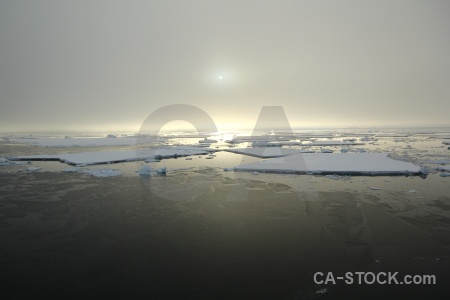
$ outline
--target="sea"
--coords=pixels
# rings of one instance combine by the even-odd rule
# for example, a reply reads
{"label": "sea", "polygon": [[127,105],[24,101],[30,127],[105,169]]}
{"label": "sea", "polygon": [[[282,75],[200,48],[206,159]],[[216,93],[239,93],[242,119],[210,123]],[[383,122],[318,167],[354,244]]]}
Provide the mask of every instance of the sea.
{"label": "sea", "polygon": [[[0,266],[2,291],[12,291],[16,297],[41,295],[48,299],[92,297],[105,298],[194,299],[445,299],[450,291],[450,128],[333,128],[327,129],[258,132],[230,131],[217,133],[167,132],[154,142],[142,144],[134,133],[9,133],[0,135]],[[318,152],[349,153],[389,153],[390,158],[421,166],[421,174],[384,175],[307,174],[235,171],[234,167],[262,159],[226,150],[262,146],[254,141],[272,141],[267,146]],[[54,160],[13,159],[22,156],[55,155],[66,153],[122,151],[138,151],[144,147],[177,147],[182,146],[205,148],[205,154],[164,158],[150,161],[134,160],[74,166]],[[354,141],[357,145],[314,146],[311,142],[344,141]],[[164,169],[144,176],[138,172],[146,165],[153,171]],[[76,143],[87,137],[95,141],[90,145]],[[62,140],[74,142],[58,145]]]}

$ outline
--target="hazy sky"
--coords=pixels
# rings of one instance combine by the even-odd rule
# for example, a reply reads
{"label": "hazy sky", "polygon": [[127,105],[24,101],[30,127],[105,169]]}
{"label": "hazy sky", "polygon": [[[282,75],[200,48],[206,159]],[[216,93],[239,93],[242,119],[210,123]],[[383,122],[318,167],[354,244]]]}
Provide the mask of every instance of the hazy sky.
{"label": "hazy sky", "polygon": [[292,126],[335,126],[450,125],[450,1],[416,0],[356,1],[247,1],[132,1],[92,0],[86,1],[0,0],[0,131],[79,130],[137,130],[149,114],[166,104],[189,104],[197,106],[209,113],[220,129],[254,125],[262,105],[282,105]]}

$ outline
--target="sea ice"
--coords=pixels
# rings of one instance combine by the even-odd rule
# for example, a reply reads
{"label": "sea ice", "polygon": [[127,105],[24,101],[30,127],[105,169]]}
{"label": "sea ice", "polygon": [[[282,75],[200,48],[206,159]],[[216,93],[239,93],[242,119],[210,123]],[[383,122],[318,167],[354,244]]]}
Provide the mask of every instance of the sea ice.
{"label": "sea ice", "polygon": [[41,167],[35,166],[31,167],[26,168],[28,169],[22,170],[21,169],[22,173],[24,171],[30,173],[35,172],[41,169]]}
{"label": "sea ice", "polygon": [[303,146],[331,146],[335,145],[338,146],[342,146],[347,145],[345,146],[354,145],[364,145],[364,143],[357,142],[351,141],[346,141],[333,140],[329,141],[314,141],[310,143],[301,143],[298,145]]}
{"label": "sea ice", "polygon": [[163,167],[156,170],[157,174],[164,175],[168,172],[167,171],[166,167]]}
{"label": "sea ice", "polygon": [[0,157],[0,166],[6,166],[10,165],[10,161],[7,159],[3,157]]}
{"label": "sea ice", "polygon": [[235,170],[250,171],[275,172],[303,173],[326,174],[326,173],[352,175],[352,174],[367,175],[389,175],[412,174],[419,174],[421,168],[410,163],[389,158],[387,153],[299,153],[279,158],[266,159],[259,162],[246,164],[235,167]]}
{"label": "sea ice", "polygon": [[86,169],[88,168],[80,170],[83,173],[88,174],[95,177],[113,177],[122,175],[122,172],[118,171],[120,170],[108,169]]}
{"label": "sea ice", "polygon": [[241,154],[258,157],[261,158],[270,158],[281,157],[290,155],[302,152],[299,150],[282,148],[274,147],[265,147],[261,148],[241,148],[225,149],[224,151]]}
{"label": "sea ice", "polygon": [[140,170],[138,172],[139,175],[144,176],[149,176],[151,174],[151,170],[150,166],[146,165],[145,165],[143,166],[142,166]]}
{"label": "sea ice", "polygon": [[77,172],[82,168],[78,167],[71,167],[67,168],[61,171],[64,172]]}
{"label": "sea ice", "polygon": [[95,151],[76,153],[45,155],[20,156],[14,157],[10,157],[9,160],[39,160],[60,161],[68,164],[77,166],[90,165],[113,163],[132,161],[147,160],[158,161],[163,158],[178,157],[193,155],[206,154],[215,150],[207,149],[206,150],[193,147],[187,147],[181,146],[179,147],[147,148],[146,149],[121,151]]}

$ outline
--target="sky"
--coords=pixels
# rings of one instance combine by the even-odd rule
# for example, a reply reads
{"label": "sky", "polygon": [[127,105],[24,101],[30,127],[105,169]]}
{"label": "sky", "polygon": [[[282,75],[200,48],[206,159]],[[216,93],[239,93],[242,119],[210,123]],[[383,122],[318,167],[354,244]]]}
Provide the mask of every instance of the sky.
{"label": "sky", "polygon": [[145,119],[159,108],[172,104],[188,104],[198,107],[211,116],[219,130],[253,128],[263,106],[282,106],[293,128],[330,127],[450,126],[450,1],[445,0],[311,1],[250,1],[185,0],[181,1],[130,1],[98,0],[50,1],[0,0],[0,132],[79,131],[138,131]]}

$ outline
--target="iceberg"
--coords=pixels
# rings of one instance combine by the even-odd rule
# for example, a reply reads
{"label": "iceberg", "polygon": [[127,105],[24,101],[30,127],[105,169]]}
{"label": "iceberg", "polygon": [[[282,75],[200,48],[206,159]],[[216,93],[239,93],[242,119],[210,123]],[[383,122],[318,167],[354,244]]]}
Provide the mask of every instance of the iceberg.
{"label": "iceberg", "polygon": [[396,175],[421,174],[421,167],[415,165],[411,163],[392,159],[388,157],[388,153],[298,153],[283,157],[267,159],[258,162],[241,165],[235,167],[235,171],[252,171],[269,172],[290,173],[307,174],[305,173],[320,174],[357,175]]}

